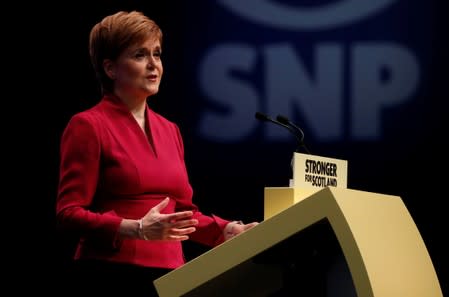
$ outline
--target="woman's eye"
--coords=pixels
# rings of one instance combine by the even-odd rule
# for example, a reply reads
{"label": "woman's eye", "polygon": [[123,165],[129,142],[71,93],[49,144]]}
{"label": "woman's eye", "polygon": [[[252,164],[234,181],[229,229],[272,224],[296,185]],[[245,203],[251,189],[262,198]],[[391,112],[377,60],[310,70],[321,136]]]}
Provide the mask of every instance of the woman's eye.
{"label": "woman's eye", "polygon": [[146,51],[139,51],[134,54],[134,58],[139,60],[142,59],[148,58],[152,56],[156,58],[160,58],[162,53],[161,51],[148,52]]}

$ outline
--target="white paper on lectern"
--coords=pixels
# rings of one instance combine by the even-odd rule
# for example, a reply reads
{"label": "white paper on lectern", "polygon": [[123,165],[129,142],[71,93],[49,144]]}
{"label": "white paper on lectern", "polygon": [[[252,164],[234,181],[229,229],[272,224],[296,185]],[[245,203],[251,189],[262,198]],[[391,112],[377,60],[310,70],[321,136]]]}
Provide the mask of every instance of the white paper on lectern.
{"label": "white paper on lectern", "polygon": [[326,157],[308,154],[304,154],[295,152],[293,158],[293,174],[292,185],[293,187],[308,188],[323,188],[328,187],[347,188],[347,178],[348,164],[347,160]]}

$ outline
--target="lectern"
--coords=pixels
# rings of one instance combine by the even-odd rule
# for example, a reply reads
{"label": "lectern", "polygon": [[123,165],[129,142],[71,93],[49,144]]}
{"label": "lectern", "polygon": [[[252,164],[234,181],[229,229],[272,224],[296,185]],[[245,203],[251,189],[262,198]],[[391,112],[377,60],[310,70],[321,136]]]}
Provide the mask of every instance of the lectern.
{"label": "lectern", "polygon": [[[327,187],[310,194],[296,188],[281,187],[277,188],[265,188],[265,196],[284,201],[284,206],[267,213],[267,217],[257,226],[191,260],[181,267],[157,279],[154,283],[160,297],[201,296],[335,296],[333,290],[326,290],[332,275],[327,277],[313,269],[333,258],[324,256],[318,261],[313,261],[314,257],[320,257],[321,250],[310,245],[310,241],[325,236],[322,229],[315,227],[327,225],[334,237],[347,269],[353,292],[348,292],[337,296],[380,297],[442,297],[442,292],[430,257],[418,229],[400,197],[351,189]],[[315,232],[321,236],[301,237]],[[314,280],[315,276],[322,280]],[[311,283],[316,285],[306,286]]]}

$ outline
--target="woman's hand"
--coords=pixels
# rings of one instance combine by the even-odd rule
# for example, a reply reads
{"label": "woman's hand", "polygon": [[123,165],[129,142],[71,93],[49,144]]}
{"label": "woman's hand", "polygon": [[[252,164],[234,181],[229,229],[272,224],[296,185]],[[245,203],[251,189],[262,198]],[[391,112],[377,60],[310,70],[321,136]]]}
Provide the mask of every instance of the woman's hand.
{"label": "woman's hand", "polygon": [[188,234],[195,232],[196,228],[194,226],[198,224],[198,220],[192,219],[193,211],[185,211],[168,214],[159,213],[169,204],[169,199],[168,197],[152,208],[141,220],[139,223],[139,231],[141,239],[148,240],[178,241],[186,240],[189,238]]}
{"label": "woman's hand", "polygon": [[246,224],[244,224],[240,221],[234,221],[227,224],[224,230],[224,234],[225,240],[227,240],[239,234],[244,232],[249,229],[259,224],[258,222],[254,222]]}

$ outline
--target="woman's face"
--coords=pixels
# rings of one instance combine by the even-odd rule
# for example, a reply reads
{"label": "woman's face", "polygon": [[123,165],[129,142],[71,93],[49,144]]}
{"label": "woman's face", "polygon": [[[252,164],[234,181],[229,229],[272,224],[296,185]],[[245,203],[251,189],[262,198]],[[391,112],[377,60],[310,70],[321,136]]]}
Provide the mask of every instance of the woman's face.
{"label": "woman's face", "polygon": [[163,68],[161,58],[161,45],[159,40],[154,38],[147,40],[141,44],[136,44],[129,47],[119,56],[115,62],[105,65],[106,71],[114,81],[114,91],[119,94],[131,96],[146,97],[153,95],[157,93],[163,72]]}

